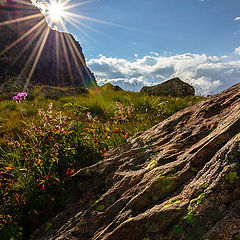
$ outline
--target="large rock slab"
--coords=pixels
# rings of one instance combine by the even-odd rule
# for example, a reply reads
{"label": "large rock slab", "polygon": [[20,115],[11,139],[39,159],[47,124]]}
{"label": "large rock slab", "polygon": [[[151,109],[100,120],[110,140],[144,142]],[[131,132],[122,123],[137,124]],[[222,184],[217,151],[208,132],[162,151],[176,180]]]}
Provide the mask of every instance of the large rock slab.
{"label": "large rock slab", "polygon": [[[20,1],[10,0],[4,0],[0,2],[0,85],[10,78],[15,79],[21,76],[26,76],[20,80],[25,84],[29,82],[39,85],[57,86],[64,87],[68,86],[73,87],[80,87],[92,85],[97,85],[93,75],[86,65],[85,58],[80,45],[70,34],[53,30],[47,25],[45,17],[41,14],[39,9],[31,4],[31,0]],[[20,92],[22,89],[18,89]]]}
{"label": "large rock slab", "polygon": [[171,79],[160,84],[154,86],[148,87],[143,87],[140,92],[143,93],[151,95],[159,96],[163,96],[180,97],[193,96],[195,95],[195,91],[194,87],[187,83],[182,81],[182,80],[177,77],[172,79]]}
{"label": "large rock slab", "polygon": [[138,134],[116,149],[110,150],[104,160],[88,168],[82,169],[73,176],[74,183],[71,196],[65,210],[36,231],[32,237],[39,240],[59,239],[104,240],[174,240],[178,239],[195,240],[235,240],[239,239],[240,221],[240,83],[220,93],[210,97],[198,104],[181,111],[148,130]]}

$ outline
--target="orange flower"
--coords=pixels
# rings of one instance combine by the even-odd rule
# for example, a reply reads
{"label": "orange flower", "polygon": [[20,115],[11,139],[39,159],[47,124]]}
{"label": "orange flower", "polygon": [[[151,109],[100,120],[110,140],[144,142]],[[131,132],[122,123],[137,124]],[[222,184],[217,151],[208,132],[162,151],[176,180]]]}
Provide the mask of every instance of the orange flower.
{"label": "orange flower", "polygon": [[68,168],[66,174],[68,176],[70,176],[74,174],[75,170],[72,168]]}

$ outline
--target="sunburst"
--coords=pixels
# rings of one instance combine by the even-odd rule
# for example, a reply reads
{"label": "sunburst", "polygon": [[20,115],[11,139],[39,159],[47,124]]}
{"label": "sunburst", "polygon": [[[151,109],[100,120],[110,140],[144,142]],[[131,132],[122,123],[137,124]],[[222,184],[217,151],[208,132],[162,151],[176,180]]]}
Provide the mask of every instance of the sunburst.
{"label": "sunburst", "polygon": [[55,2],[51,2],[51,3],[48,8],[47,11],[48,9],[49,16],[52,22],[57,22],[61,20],[64,16],[64,7],[61,3]]}
{"label": "sunburst", "polygon": [[[32,5],[29,1],[23,0],[12,0],[25,5],[30,8],[33,5],[38,7],[41,11],[41,13],[22,17],[15,19],[11,19],[8,21],[0,22],[0,27],[2,26],[35,19],[40,19],[38,23],[37,23],[20,36],[20,37],[8,46],[1,52],[0,51],[0,56],[7,53],[8,51],[24,39],[30,36],[32,37],[29,42],[15,59],[19,59],[21,56],[27,49],[34,40],[36,43],[27,62],[21,72],[28,76],[26,82],[25,89],[32,77],[40,57],[42,53],[50,32],[50,28],[48,26],[44,26],[44,22],[45,22],[42,18],[42,14],[46,17],[46,21],[51,28],[61,30],[65,32],[69,32],[66,25],[70,24],[79,30],[89,38],[88,34],[83,31],[83,27],[88,27],[88,29],[96,31],[96,30],[87,25],[84,21],[90,21],[99,23],[103,24],[107,24],[115,27],[119,27],[128,29],[130,28],[115,24],[77,14],[73,12],[74,8],[80,7],[95,1],[93,0],[85,1],[75,4],[71,4],[71,0],[67,0],[63,1],[59,0],[52,0],[48,1],[44,0],[36,1],[38,0],[32,0]],[[87,73],[90,74],[84,60],[78,50],[72,38],[67,34],[65,38],[60,34],[60,39],[56,38],[56,59],[59,64],[59,47],[61,43],[63,51],[67,65],[67,68],[69,72],[69,77],[73,80],[69,58],[72,57],[80,75],[82,75],[80,64],[84,67]],[[70,49],[70,54],[66,49]],[[35,41],[37,37],[39,40]],[[28,67],[31,66],[31,69]],[[58,72],[55,74],[59,74]]]}

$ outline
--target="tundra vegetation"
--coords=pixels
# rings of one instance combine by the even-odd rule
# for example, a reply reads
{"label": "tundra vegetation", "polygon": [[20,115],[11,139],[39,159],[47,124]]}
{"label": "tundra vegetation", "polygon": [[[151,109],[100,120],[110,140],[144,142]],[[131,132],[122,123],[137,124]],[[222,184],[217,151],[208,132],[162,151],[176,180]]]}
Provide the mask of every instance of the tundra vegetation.
{"label": "tundra vegetation", "polygon": [[[146,130],[176,112],[187,107],[195,104],[203,99],[202,97],[193,97],[177,98],[150,96],[131,92],[104,90],[98,89],[89,91],[88,95],[71,97],[60,97],[54,100],[42,97],[29,98],[25,95],[22,99],[15,97],[13,100],[0,101],[0,239],[27,239],[32,232],[40,225],[61,211],[65,205],[70,187],[71,176],[80,169],[94,164],[103,159],[108,150],[121,144],[136,133]],[[229,176],[229,181],[233,181],[234,177]]]}

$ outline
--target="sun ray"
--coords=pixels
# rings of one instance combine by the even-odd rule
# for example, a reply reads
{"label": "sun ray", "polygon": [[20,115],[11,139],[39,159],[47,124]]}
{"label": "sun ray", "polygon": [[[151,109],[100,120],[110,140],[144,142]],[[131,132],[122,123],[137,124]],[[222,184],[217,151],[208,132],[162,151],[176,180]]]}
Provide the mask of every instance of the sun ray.
{"label": "sun ray", "polygon": [[27,67],[28,69],[29,65],[33,59],[34,57],[37,53],[38,48],[39,48],[44,36],[45,31],[46,32],[47,28],[45,25],[45,30],[43,28],[43,31],[40,37],[35,45],[33,50],[32,50],[31,54],[28,59],[28,60],[25,64],[25,65],[22,70],[21,74],[24,74],[22,73],[27,72]]}
{"label": "sun ray", "polygon": [[[66,35],[67,38],[66,38],[68,45],[69,48],[72,55],[73,59],[78,71],[81,76],[82,79],[84,79],[84,77],[81,70],[79,62],[77,59],[76,55],[74,51],[74,46],[76,49],[76,46],[71,37],[69,36],[71,35]],[[88,68],[85,66],[85,62],[82,61],[82,58],[80,58],[80,63],[81,61],[82,65],[84,68],[84,69]],[[63,26],[66,32],[67,31],[68,31],[66,26],[62,21]],[[77,51],[79,54],[78,48]]]}
{"label": "sun ray", "polygon": [[[34,47],[30,55],[21,72],[21,74],[26,74],[28,71],[28,69],[35,56],[37,55],[37,51],[38,51],[43,40],[46,32],[48,28],[48,27],[45,26],[45,27],[42,32],[40,37],[37,41],[37,42]],[[25,85],[25,89],[27,87],[26,83]],[[29,71],[30,73],[30,70]]]}
{"label": "sun ray", "polygon": [[44,16],[40,13],[36,13],[38,14],[34,14],[29,16],[18,18],[13,20],[3,21],[5,22],[0,22],[0,26],[11,24],[19,22],[25,21],[36,18],[40,18]]}
{"label": "sun ray", "polygon": [[[88,4],[97,0],[84,0],[78,3],[70,4],[71,0],[43,0],[39,1],[35,0],[32,4],[26,0],[12,0],[18,3],[31,6],[40,7],[41,13],[34,14],[2,22],[0,22],[0,26],[21,22],[37,18],[42,18],[44,13],[48,25],[55,29],[64,30],[64,32],[69,32],[65,24],[70,24],[97,45],[101,45],[83,30],[86,28],[103,35],[105,35],[98,31],[85,22],[87,21],[98,23],[131,30],[137,30],[126,26],[125,26],[77,14],[67,11],[74,8]],[[29,36],[31,36],[26,45],[17,57],[17,61],[29,47],[32,49],[21,73],[26,73],[27,79],[24,88],[25,90],[29,83],[33,75],[42,54],[50,32],[52,30],[48,27],[42,26],[45,20],[44,18],[29,29],[20,36],[0,53],[0,57],[16,45]],[[86,78],[87,74],[90,80],[93,76],[87,67],[86,62],[74,40],[71,35],[60,33],[55,35],[55,49],[51,49],[55,51],[53,54],[56,58],[57,76],[58,82],[61,78],[62,64],[60,60],[62,55],[65,60],[71,81],[74,83],[73,68],[70,64],[73,62],[82,80]],[[82,71],[83,67],[85,70],[86,74]],[[60,53],[60,49],[62,49],[62,53]],[[71,55],[73,59],[70,59]],[[34,41],[34,46],[32,45]]]}
{"label": "sun ray", "polygon": [[99,23],[111,26],[125,29],[130,30],[137,31],[140,30],[135,28],[124,26],[125,25],[116,24],[112,23],[97,19],[93,18],[92,18],[78,14],[71,13],[69,12],[65,12],[65,15],[68,16],[77,18],[90,21],[93,22]]}
{"label": "sun ray", "polygon": [[64,2],[65,3],[62,3],[64,7],[64,11],[70,9],[81,6],[86,5],[92,2],[94,2],[94,0],[88,0],[90,1],[86,1],[74,4],[70,5],[68,5]]}
{"label": "sun ray", "polygon": [[[69,38],[70,44],[73,48],[75,51],[75,52],[79,59],[82,65],[87,73],[89,78],[91,79],[92,77],[90,73],[88,68],[87,68],[85,60],[83,58],[79,52],[79,50],[78,50],[76,45],[73,40],[68,34],[67,36],[68,40]],[[75,55],[74,52],[73,55]]]}
{"label": "sun ray", "polygon": [[57,75],[57,80],[60,81],[60,64],[59,59],[60,61],[59,54],[59,34],[56,34],[56,48],[55,46],[56,54],[57,69],[56,73]]}
{"label": "sun ray", "polygon": [[67,68],[70,75],[71,80],[73,83],[73,76],[70,64],[69,57],[67,51],[65,40],[66,39],[64,39],[62,34],[60,34],[61,43],[63,48],[64,53],[64,57],[67,63]]}
{"label": "sun ray", "polygon": [[20,53],[15,60],[16,63],[23,54],[30,46],[37,37],[41,34],[43,29],[44,29],[44,25],[42,25],[38,30],[29,41]]}
{"label": "sun ray", "polygon": [[12,0],[15,2],[19,3],[30,6],[30,7],[34,8],[33,4],[30,2],[29,2],[22,0]]}
{"label": "sun ray", "polygon": [[50,28],[47,28],[45,34],[44,32],[44,37],[39,49],[36,57],[32,67],[29,74],[27,79],[23,90],[25,91],[33,74],[35,69],[40,57],[46,42],[50,31]]}
{"label": "sun ray", "polygon": [[[73,20],[72,18],[72,21],[69,21],[67,18],[66,21],[77,29],[85,36],[97,45],[100,46],[100,44],[93,38],[88,34],[81,28],[75,23],[73,22],[76,22],[81,25],[86,27],[87,28],[92,29],[90,30],[95,31],[95,29],[93,29],[87,25],[77,21],[73,21],[76,19]],[[99,34],[103,34],[97,31],[95,32],[98,32]]]}
{"label": "sun ray", "polygon": [[5,48],[1,53],[0,51],[0,56],[1,56],[11,49],[13,47],[16,45],[29,35],[38,28],[45,22],[45,19],[42,19],[39,23],[34,26],[29,30],[25,33],[19,38],[10,45]]}
{"label": "sun ray", "polygon": [[[78,20],[79,19],[71,18],[72,19],[65,18],[66,20],[76,28],[81,31],[84,31],[76,24],[79,24],[87,28],[92,31],[101,35],[104,36],[104,34],[102,32],[98,31],[94,28]],[[76,23],[74,24],[74,26],[72,22]]]}

